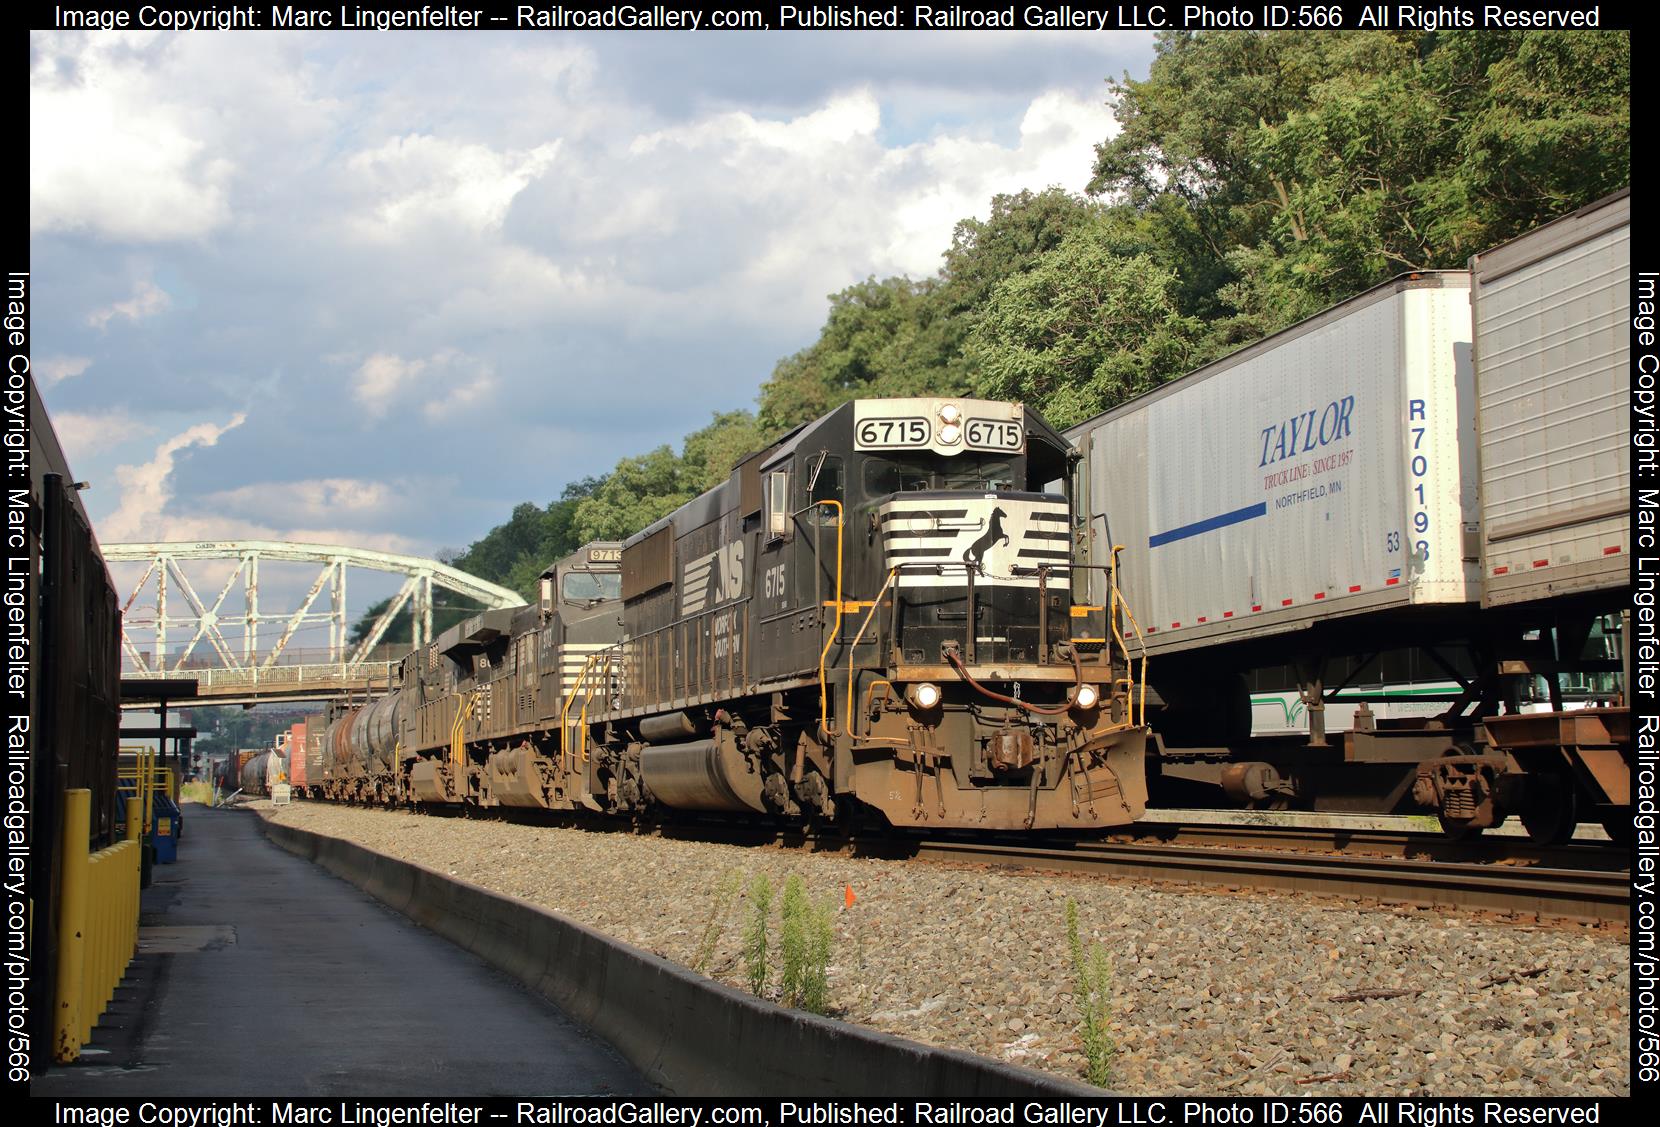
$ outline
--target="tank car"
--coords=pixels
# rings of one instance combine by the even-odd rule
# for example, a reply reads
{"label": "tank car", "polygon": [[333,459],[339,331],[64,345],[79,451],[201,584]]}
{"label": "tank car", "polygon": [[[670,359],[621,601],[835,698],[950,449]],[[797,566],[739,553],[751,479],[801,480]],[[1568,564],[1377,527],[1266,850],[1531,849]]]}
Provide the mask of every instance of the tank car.
{"label": "tank car", "polygon": [[261,751],[247,759],[241,766],[238,781],[242,794],[252,796],[269,796],[272,784],[282,780],[285,774],[282,753],[274,749]]}

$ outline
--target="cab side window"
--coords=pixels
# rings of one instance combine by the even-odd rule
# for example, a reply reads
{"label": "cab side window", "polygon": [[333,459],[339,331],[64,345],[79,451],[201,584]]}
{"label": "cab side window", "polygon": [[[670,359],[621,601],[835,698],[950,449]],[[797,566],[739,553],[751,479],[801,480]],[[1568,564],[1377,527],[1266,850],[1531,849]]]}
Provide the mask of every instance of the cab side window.
{"label": "cab side window", "polygon": [[793,525],[790,503],[790,473],[786,470],[775,470],[767,476],[766,508],[767,534],[769,540],[788,539],[792,533]]}

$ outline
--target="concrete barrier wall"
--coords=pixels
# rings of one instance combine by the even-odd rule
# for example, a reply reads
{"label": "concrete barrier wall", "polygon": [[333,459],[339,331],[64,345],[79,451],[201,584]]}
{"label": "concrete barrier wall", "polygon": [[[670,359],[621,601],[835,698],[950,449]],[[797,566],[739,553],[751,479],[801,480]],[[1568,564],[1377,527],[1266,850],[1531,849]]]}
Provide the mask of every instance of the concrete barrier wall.
{"label": "concrete barrier wall", "polygon": [[997,1097],[1049,1096],[1100,1097],[1104,1091],[957,1050],[941,1049],[766,1002],[532,905],[341,840],[265,821],[265,832],[280,846],[314,862],[524,983],[612,1044],[650,1080],[677,1095]]}

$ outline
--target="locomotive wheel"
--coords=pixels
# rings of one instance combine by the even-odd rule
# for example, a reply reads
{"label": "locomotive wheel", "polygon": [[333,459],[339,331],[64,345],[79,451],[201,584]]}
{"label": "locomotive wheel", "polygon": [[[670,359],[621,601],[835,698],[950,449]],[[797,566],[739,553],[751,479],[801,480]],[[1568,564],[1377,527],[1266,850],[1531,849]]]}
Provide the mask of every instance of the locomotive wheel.
{"label": "locomotive wheel", "polygon": [[1572,781],[1558,776],[1551,775],[1540,778],[1529,790],[1528,800],[1519,816],[1531,840],[1542,845],[1559,845],[1571,839],[1577,826],[1578,818],[1578,802]]}

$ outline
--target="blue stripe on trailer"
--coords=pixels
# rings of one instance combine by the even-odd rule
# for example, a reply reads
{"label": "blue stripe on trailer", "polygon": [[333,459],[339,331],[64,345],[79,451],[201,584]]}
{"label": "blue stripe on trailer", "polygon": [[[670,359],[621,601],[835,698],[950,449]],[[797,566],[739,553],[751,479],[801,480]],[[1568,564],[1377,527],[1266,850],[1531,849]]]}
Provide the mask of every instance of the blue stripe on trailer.
{"label": "blue stripe on trailer", "polygon": [[1153,548],[1223,527],[1266,515],[1266,502],[1260,502],[1249,506],[1154,535],[1149,538],[1149,547]]}

